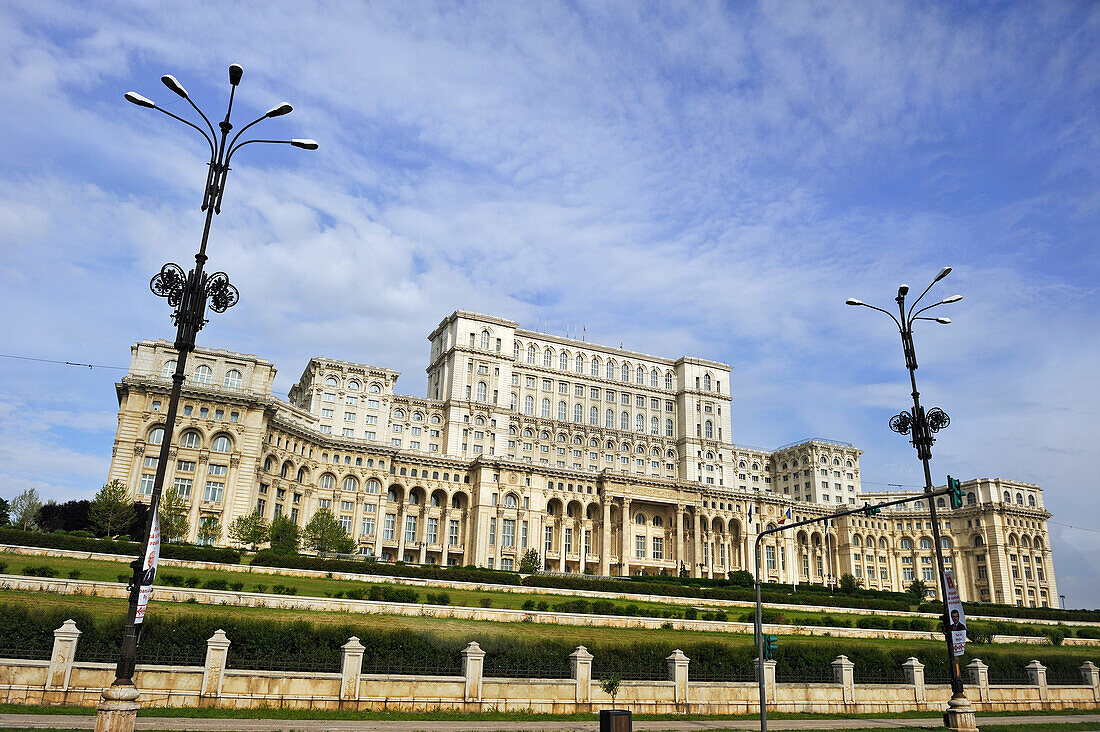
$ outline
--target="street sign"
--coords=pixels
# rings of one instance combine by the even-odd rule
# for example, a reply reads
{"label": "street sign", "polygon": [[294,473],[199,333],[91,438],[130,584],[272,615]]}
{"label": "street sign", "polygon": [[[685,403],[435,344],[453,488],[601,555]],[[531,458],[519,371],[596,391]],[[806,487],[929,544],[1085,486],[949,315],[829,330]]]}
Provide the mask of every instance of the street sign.
{"label": "street sign", "polygon": [[965,614],[951,570],[944,569],[944,584],[946,588],[946,598],[948,610],[948,628],[951,634],[952,646],[952,655],[956,657],[962,656],[965,652],[966,636]]}

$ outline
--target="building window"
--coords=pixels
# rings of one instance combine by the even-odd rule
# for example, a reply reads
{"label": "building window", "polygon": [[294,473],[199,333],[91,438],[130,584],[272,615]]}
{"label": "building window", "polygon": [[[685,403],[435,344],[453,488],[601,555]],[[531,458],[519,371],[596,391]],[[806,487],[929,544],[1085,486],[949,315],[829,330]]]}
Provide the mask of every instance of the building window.
{"label": "building window", "polygon": [[448,546],[457,546],[459,542],[459,521],[456,519],[450,519],[448,527]]}
{"label": "building window", "polygon": [[548,553],[552,551],[553,539],[553,530],[551,526],[546,526],[544,533],[545,538],[544,547],[544,551]]}
{"label": "building window", "polygon": [[241,372],[232,368],[231,370],[227,371],[224,378],[224,387],[235,389],[241,389],[243,381]]}
{"label": "building window", "polygon": [[384,523],[383,538],[385,540],[393,540],[394,538],[396,514],[389,513],[385,515]]}
{"label": "building window", "polygon": [[204,494],[204,501],[218,503],[222,501],[224,489],[224,482],[216,481],[207,481]]}
{"label": "building window", "polygon": [[197,367],[196,368],[193,375],[193,379],[195,383],[204,384],[210,384],[212,379],[212,369],[204,364]]}
{"label": "building window", "polygon": [[658,560],[663,560],[663,537],[653,537],[652,544],[653,542],[653,559]]}
{"label": "building window", "polygon": [[646,536],[639,535],[635,537],[635,558],[645,558],[646,554]]}
{"label": "building window", "polygon": [[490,546],[495,545],[496,541],[496,517],[489,517],[489,538],[488,542]]}
{"label": "building window", "polygon": [[505,547],[515,547],[515,527],[516,521],[513,519],[503,519],[502,524],[502,545]]}
{"label": "building window", "polygon": [[407,515],[406,517],[404,538],[406,543],[414,543],[416,540],[417,516],[413,515]]}
{"label": "building window", "polygon": [[438,518],[430,517],[427,521],[427,530],[426,543],[430,544],[434,544],[438,543]]}

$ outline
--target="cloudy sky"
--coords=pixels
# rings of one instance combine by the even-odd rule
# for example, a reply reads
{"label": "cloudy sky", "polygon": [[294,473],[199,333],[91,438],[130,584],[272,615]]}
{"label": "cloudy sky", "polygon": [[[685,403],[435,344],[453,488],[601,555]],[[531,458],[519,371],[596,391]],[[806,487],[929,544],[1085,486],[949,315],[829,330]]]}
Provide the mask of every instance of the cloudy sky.
{"label": "cloudy sky", "polygon": [[[316,137],[320,151],[257,145],[240,152],[210,243],[211,267],[229,272],[243,300],[200,333],[200,344],[259,354],[277,363],[284,395],[311,356],[322,355],[398,368],[405,393],[424,394],[428,331],[458,307],[499,315],[558,334],[582,327],[590,340],[657,354],[702,356],[732,363],[734,441],[768,447],[816,435],[863,447],[864,486],[921,485],[915,452],[886,423],[910,399],[897,335],[884,315],[843,306],[849,295],[887,306],[900,282],[921,288],[945,264],[956,270],[935,292],[964,294],[947,327],[930,324],[917,334],[920,386],[928,404],[945,407],[954,420],[934,448],[935,476],[1002,477],[1038,483],[1046,490],[1059,586],[1071,605],[1100,606],[1100,509],[1096,500],[1100,409],[1097,283],[1100,212],[1100,7],[1094,3],[441,3],[271,3],[258,10],[221,3],[62,3],[40,0],[0,5],[0,247],[0,353],[123,368],[136,339],[173,336],[169,308],[147,290],[148,279],[166,260],[188,264],[199,240],[205,152],[198,135],[162,115],[126,104],[121,95],[132,88],[185,117],[190,108],[159,84],[160,74],[174,73],[211,116],[223,114],[229,62],[246,68],[235,111],[244,122],[285,98],[297,107],[292,115],[263,123],[265,137]],[[47,498],[90,497],[106,478],[117,413],[114,385],[124,371],[0,358],[0,497],[34,486]]]}

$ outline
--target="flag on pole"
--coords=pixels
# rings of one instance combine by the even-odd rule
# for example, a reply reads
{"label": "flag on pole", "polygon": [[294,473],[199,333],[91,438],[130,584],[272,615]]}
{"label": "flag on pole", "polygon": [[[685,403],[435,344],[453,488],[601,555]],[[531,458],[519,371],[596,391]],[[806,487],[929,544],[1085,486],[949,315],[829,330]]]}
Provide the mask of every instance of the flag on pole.
{"label": "flag on pole", "polygon": [[751,527],[753,515],[753,506],[751,505],[749,506],[748,517],[748,522],[750,526]]}
{"label": "flag on pole", "polygon": [[792,512],[790,508],[788,508],[784,515],[781,516],[779,520],[779,525],[783,525],[786,521],[792,518]]}

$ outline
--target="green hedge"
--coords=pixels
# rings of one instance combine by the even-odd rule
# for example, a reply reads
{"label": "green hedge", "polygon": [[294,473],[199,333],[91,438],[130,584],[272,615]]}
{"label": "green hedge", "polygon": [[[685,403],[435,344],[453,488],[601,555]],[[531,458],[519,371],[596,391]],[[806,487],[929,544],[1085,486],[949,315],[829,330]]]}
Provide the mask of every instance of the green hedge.
{"label": "green hedge", "polygon": [[[62,549],[129,556],[138,556],[141,548],[139,543],[128,541],[79,537],[69,534],[33,532],[9,527],[0,528],[0,544],[7,545]],[[241,552],[233,549],[183,544],[162,544],[160,557],[187,560],[235,564],[240,562]]]}
{"label": "green hedge", "polygon": [[[363,627],[352,620],[342,623],[283,622],[221,614],[214,608],[203,614],[167,617],[152,609],[146,618],[138,653],[138,662],[201,666],[208,638],[221,627],[231,641],[228,663],[229,668],[264,670],[306,670],[339,672],[341,646],[354,634],[365,645],[364,672],[460,675],[460,650],[471,640],[477,640],[486,653],[486,675],[531,677],[568,676],[573,644],[559,639],[530,639],[506,626],[463,639],[448,639],[426,632]],[[690,659],[692,678],[751,680],[755,650],[750,636],[732,636],[722,641],[706,640],[684,642],[680,640],[610,643],[598,641],[584,643],[595,656],[593,674],[598,679],[615,672],[624,678],[666,678],[665,658],[678,646]],[[924,663],[930,684],[948,678],[942,643],[923,642],[886,650],[868,642],[837,640],[823,643],[782,635],[776,657],[780,678],[805,681],[832,680],[831,663],[841,653],[854,661],[859,679],[901,682],[900,664],[914,654]],[[48,657],[54,630],[71,617],[82,632],[76,660],[112,660],[117,656],[124,619],[122,613],[110,620],[99,620],[79,607],[43,609],[17,604],[0,604],[0,650],[18,649],[27,657]],[[1074,678],[1082,659],[1051,648],[1032,648],[1023,652],[983,647],[978,654],[989,666],[992,683],[1022,682],[1025,665],[1035,657],[1048,667],[1051,678]]]}
{"label": "green hedge", "polygon": [[[964,611],[968,615],[976,615],[1025,619],[1041,619],[1048,620],[1088,622],[1100,621],[1100,610],[1074,609],[1070,610],[1054,608],[1034,608],[1000,604],[963,602]],[[920,612],[942,613],[942,604],[934,602],[921,603]]]}
{"label": "green hedge", "polygon": [[497,570],[482,569],[470,566],[460,567],[450,567],[430,565],[413,565],[365,560],[334,559],[312,556],[276,554],[268,549],[258,553],[252,560],[251,565],[287,568],[414,578],[437,579],[480,583],[520,585],[520,577],[516,573]]}

